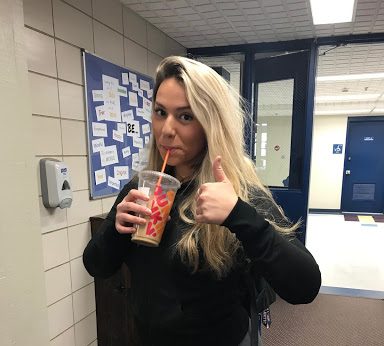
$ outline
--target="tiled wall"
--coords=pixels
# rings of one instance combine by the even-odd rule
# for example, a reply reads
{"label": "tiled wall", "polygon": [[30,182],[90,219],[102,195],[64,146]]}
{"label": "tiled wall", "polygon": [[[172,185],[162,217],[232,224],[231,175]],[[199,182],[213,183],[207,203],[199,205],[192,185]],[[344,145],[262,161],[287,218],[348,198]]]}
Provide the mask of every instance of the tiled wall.
{"label": "tiled wall", "polygon": [[73,203],[70,209],[47,209],[42,205],[41,191],[39,191],[41,227],[49,324],[50,344],[56,346],[84,346],[97,344],[94,287],[93,278],[88,275],[82,264],[82,252],[90,237],[89,217],[108,212],[115,198],[89,200],[86,133],[86,118],[84,100],[84,86],[80,48],[84,48],[110,61],[152,76],[161,57],[173,54],[184,54],[186,49],[128,9],[122,6],[118,0],[24,0],[25,34],[32,108],[34,148],[37,177],[39,180],[38,163],[42,157],[51,157],[65,161],[70,168],[73,191]]}

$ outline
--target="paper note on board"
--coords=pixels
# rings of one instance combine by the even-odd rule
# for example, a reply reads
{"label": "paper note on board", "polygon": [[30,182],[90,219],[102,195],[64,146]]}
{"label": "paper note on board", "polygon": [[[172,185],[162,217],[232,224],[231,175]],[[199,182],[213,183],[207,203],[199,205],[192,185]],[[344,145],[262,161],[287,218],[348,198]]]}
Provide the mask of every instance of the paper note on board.
{"label": "paper note on board", "polygon": [[97,121],[101,121],[105,120],[105,112],[104,107],[105,106],[101,105],[96,107],[95,108],[96,113]]}
{"label": "paper note on board", "polygon": [[107,130],[107,125],[103,123],[93,122],[92,123],[92,133],[93,137],[108,137]]}
{"label": "paper note on board", "polygon": [[150,88],[150,86],[149,82],[144,80],[140,79],[140,89],[145,90],[149,90]]}
{"label": "paper note on board", "polygon": [[132,85],[132,90],[137,91],[139,90],[139,84],[137,82],[133,82]]}
{"label": "paper note on board", "polygon": [[122,149],[122,154],[123,158],[125,158],[131,155],[131,152],[130,147],[126,147]]}
{"label": "paper note on board", "polygon": [[145,134],[149,133],[151,130],[150,131],[150,126],[149,124],[145,124],[143,125],[142,126],[142,133]]}
{"label": "paper note on board", "polygon": [[124,142],[124,139],[123,134],[116,130],[113,130],[113,139],[120,142]]}
{"label": "paper note on board", "polygon": [[117,130],[119,133],[126,134],[126,124],[124,123],[117,123]]}
{"label": "paper note on board", "polygon": [[128,166],[114,166],[114,178],[120,180],[122,180],[129,179],[129,175]]}
{"label": "paper note on board", "polygon": [[118,157],[117,152],[116,145],[113,145],[105,147],[104,148],[100,150],[101,167],[102,166],[107,166],[109,165],[118,163]]}
{"label": "paper note on board", "polygon": [[126,123],[132,120],[134,120],[134,117],[133,110],[126,110],[128,111],[124,111],[121,113],[122,117],[122,121]]}
{"label": "paper note on board", "polygon": [[143,148],[143,139],[139,137],[133,137],[133,146],[139,148]]}
{"label": "paper note on board", "polygon": [[140,97],[143,97],[143,92],[140,88],[137,92]]}
{"label": "paper note on board", "polygon": [[104,101],[104,97],[103,90],[92,90],[92,95],[94,103],[95,102],[100,102]]}
{"label": "paper note on board", "polygon": [[132,83],[137,83],[137,75],[134,73],[129,72],[129,81]]}
{"label": "paper note on board", "polygon": [[137,107],[138,105],[138,103],[137,94],[133,92],[129,92],[129,105],[133,107]]}
{"label": "paper note on board", "polygon": [[144,110],[141,108],[136,108],[136,115],[139,117],[143,117],[145,114]]}
{"label": "paper note on board", "polygon": [[105,169],[101,169],[96,171],[95,172],[95,185],[99,185],[99,184],[107,182],[106,181],[106,174]]}
{"label": "paper note on board", "polygon": [[122,84],[127,85],[129,84],[129,80],[128,73],[122,73]]}
{"label": "paper note on board", "polygon": [[110,176],[108,178],[108,186],[109,186],[117,190],[121,189],[120,188],[120,182],[119,180],[114,178]]}
{"label": "paper note on board", "polygon": [[151,114],[152,108],[152,102],[149,100],[145,98],[143,98],[143,108],[146,113],[147,114]]}
{"label": "paper note on board", "polygon": [[139,121],[136,121],[135,120],[127,122],[127,136],[134,137],[140,136],[140,125]]}
{"label": "paper note on board", "polygon": [[121,86],[119,85],[117,89],[118,95],[122,97],[127,97],[127,88],[123,86]]}
{"label": "paper note on board", "polygon": [[150,141],[150,136],[145,136],[144,138],[145,144],[148,144]]}
{"label": "paper note on board", "polygon": [[153,90],[151,89],[149,90],[147,90],[147,96],[148,98],[152,98],[153,94]]}
{"label": "paper note on board", "polygon": [[104,140],[104,138],[98,138],[100,139],[96,139],[92,140],[92,148],[94,153],[98,152],[103,148],[105,147]]}

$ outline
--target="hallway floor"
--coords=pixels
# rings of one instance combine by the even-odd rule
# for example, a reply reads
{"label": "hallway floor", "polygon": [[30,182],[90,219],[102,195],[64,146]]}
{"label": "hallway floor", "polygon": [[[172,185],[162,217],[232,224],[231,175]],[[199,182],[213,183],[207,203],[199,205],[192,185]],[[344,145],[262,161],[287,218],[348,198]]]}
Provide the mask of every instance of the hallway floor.
{"label": "hallway floor", "polygon": [[306,245],[319,264],[322,275],[322,287],[320,292],[324,293],[384,299],[384,222],[370,222],[363,218],[359,221],[345,221],[344,216],[340,214],[317,214],[313,213],[308,215]]}

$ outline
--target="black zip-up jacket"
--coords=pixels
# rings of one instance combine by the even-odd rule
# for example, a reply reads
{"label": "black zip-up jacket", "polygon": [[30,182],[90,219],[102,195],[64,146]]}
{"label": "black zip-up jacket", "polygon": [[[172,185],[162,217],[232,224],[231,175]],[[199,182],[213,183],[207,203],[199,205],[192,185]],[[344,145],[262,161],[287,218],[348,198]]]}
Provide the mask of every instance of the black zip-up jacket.
{"label": "black zip-up jacket", "polygon": [[[142,342],[146,346],[210,346],[214,345],[227,346],[237,346],[246,334],[249,324],[249,316],[243,305],[241,294],[243,283],[244,261],[239,261],[224,279],[218,280],[212,273],[202,270],[192,274],[191,269],[182,264],[174,246],[185,228],[179,217],[177,208],[181,201],[192,189],[192,183],[184,183],[178,191],[171,212],[171,220],[167,223],[160,246],[156,248],[141,246],[131,242],[131,234],[119,234],[115,228],[116,207],[132,188],[136,188],[137,184],[132,180],[121,191],[106,219],[94,237],[90,240],[83,254],[84,264],[90,275],[105,278],[116,272],[124,261],[128,266],[131,273],[130,299]],[[289,239],[278,233],[268,221],[253,207],[239,198],[235,206],[223,224],[242,242],[245,256],[250,259],[260,275],[264,277],[279,296],[288,302],[294,304],[310,303],[316,296],[321,285],[321,276],[317,263],[307,249],[297,239]],[[276,213],[276,208],[271,206],[271,214]],[[253,196],[257,206],[258,197]]]}

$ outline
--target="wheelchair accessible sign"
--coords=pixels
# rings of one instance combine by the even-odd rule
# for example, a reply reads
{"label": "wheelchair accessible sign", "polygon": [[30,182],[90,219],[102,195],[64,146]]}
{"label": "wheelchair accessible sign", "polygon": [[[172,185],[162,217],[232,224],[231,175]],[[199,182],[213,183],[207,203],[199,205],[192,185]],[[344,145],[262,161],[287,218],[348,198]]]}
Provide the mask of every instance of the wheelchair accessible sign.
{"label": "wheelchair accessible sign", "polygon": [[333,144],[333,154],[342,154],[343,148],[343,144]]}

